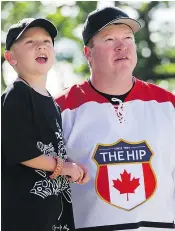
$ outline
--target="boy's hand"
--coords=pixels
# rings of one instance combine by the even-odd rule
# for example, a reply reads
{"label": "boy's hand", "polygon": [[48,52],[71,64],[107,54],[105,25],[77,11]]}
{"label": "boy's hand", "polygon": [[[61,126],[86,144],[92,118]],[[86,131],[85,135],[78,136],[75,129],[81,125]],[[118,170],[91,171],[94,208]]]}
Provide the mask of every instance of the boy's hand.
{"label": "boy's hand", "polygon": [[80,167],[83,171],[83,176],[81,175],[82,176],[75,181],[71,181],[71,182],[75,182],[79,184],[83,184],[87,183],[90,179],[88,172],[88,169],[81,164],[74,161],[70,158],[68,156],[68,159],[67,159],[69,163],[74,163]]}
{"label": "boy's hand", "polygon": [[84,171],[78,164],[71,162],[64,162],[62,170],[60,175],[63,175],[68,176],[68,180],[71,182],[79,182],[79,180],[82,180],[84,176]]}
{"label": "boy's hand", "polygon": [[87,168],[85,168],[82,164],[78,163],[77,162],[78,166],[79,166],[83,169],[84,173],[83,178],[78,180],[76,183],[83,184],[87,183],[90,179],[90,176],[89,176]]}

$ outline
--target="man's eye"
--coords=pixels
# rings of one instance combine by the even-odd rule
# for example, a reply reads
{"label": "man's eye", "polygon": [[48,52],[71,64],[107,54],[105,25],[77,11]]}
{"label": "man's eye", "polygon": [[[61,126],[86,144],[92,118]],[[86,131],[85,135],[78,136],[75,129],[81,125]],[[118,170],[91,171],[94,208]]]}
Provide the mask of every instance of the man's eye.
{"label": "man's eye", "polygon": [[113,41],[113,38],[108,38],[104,41]]}
{"label": "man's eye", "polygon": [[131,38],[133,37],[130,36],[126,37],[126,39],[133,39]]}
{"label": "man's eye", "polygon": [[33,40],[29,40],[25,43],[27,44],[31,44],[35,42]]}

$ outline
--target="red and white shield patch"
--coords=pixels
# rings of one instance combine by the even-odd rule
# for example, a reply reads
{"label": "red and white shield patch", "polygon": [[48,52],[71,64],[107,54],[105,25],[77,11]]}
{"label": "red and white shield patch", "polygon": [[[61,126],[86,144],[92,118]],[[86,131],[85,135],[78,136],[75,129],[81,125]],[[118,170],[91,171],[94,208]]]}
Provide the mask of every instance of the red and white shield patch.
{"label": "red and white shield patch", "polygon": [[97,145],[94,153],[93,158],[98,167],[98,171],[96,177],[96,190],[98,194],[103,200],[112,205],[126,210],[130,210],[136,207],[146,201],[154,194],[156,187],[156,178],[150,162],[153,153],[150,148],[146,141],[142,141],[138,143],[130,143],[122,139],[114,144],[108,145],[101,144]]}

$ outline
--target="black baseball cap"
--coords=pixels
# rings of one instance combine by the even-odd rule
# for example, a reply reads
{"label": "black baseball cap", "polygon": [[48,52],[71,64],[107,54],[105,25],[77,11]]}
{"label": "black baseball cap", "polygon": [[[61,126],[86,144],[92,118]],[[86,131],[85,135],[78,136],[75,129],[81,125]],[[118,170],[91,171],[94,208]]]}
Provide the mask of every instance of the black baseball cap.
{"label": "black baseball cap", "polygon": [[134,33],[140,30],[141,26],[139,22],[131,18],[123,11],[120,8],[116,7],[103,7],[105,8],[97,9],[89,14],[85,22],[83,31],[82,35],[83,35],[84,44],[87,45],[87,44],[92,37],[100,31],[107,26],[111,24],[125,24],[129,26],[132,29],[133,33]]}
{"label": "black baseball cap", "polygon": [[57,35],[57,30],[53,23],[46,19],[42,18],[34,19],[36,18],[24,18],[16,24],[14,24],[9,28],[6,39],[6,45],[5,49],[7,50],[11,49],[10,48],[16,40],[18,40],[27,29],[33,27],[40,27],[45,29],[50,35],[52,39],[53,45],[54,43],[54,39]]}

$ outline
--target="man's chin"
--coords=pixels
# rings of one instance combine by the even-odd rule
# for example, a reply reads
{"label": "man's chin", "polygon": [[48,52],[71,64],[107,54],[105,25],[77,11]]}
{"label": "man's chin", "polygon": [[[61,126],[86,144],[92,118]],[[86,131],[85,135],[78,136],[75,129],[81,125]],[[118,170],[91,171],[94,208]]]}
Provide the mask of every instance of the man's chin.
{"label": "man's chin", "polygon": [[116,65],[114,68],[115,71],[119,73],[128,73],[126,72],[131,73],[133,71],[133,67],[129,66],[131,65],[125,64],[121,64],[123,65]]}

